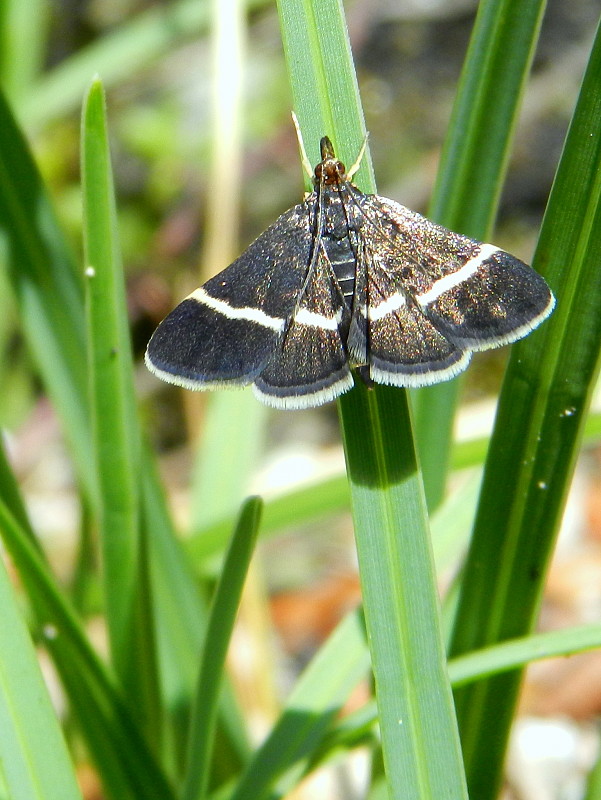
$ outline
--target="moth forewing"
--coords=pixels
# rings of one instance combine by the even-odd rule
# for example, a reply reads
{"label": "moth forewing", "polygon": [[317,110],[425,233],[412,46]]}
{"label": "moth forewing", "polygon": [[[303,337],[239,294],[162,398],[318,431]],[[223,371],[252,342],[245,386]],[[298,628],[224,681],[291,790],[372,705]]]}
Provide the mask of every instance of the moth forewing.
{"label": "moth forewing", "polygon": [[301,408],[325,403],[352,387],[353,383],[346,346],[346,335],[349,323],[349,312],[323,248],[319,247],[297,307],[288,323],[281,342],[255,383],[255,393],[269,405],[280,408]]}
{"label": "moth forewing", "polygon": [[543,278],[523,262],[495,246],[483,243],[452,232],[391,200],[376,196],[370,196],[365,208],[377,231],[373,238],[381,237],[390,243],[376,246],[376,252],[385,252],[386,269],[377,270],[378,259],[373,260],[376,267],[372,283],[390,283],[393,287],[381,309],[402,301],[403,296],[410,299],[443,335],[460,348],[478,350],[499,346],[523,337],[551,313],[555,301]]}
{"label": "moth forewing", "polygon": [[[192,389],[201,390],[252,383],[276,350],[296,306],[305,280],[306,266],[313,246],[313,235],[307,223],[305,205],[300,204],[286,212],[250,245],[237,260],[182,301],[160,324],[149,342],[145,359],[150,370],[163,380]],[[289,249],[297,254],[296,262],[291,262],[285,271],[280,266]]]}

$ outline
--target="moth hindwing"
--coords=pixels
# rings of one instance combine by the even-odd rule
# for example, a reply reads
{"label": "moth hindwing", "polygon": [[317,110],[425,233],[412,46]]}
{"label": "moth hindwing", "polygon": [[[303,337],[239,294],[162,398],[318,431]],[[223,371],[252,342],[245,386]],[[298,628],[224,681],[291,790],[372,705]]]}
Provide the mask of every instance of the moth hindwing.
{"label": "moth hindwing", "polygon": [[472,352],[500,346],[523,337],[550,314],[556,301],[542,277],[526,264],[497,247],[454,233],[389,199],[361,192],[349,179],[327,136],[321,140],[321,160],[314,169],[314,191],[278,218],[236,261],[181,302],[158,327],[149,343],[145,360],[150,370],[164,380],[193,390],[252,384],[256,395],[268,405],[288,409],[322,405],[353,386],[353,366],[365,380],[405,387],[419,387],[447,380],[466,368]]}

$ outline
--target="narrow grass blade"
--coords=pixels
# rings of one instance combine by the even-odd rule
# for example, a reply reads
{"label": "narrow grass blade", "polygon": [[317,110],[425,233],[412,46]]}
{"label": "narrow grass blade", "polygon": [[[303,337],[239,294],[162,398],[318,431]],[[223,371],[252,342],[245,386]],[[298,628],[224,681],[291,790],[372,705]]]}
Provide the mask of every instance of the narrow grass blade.
{"label": "narrow grass blade", "polygon": [[[446,675],[427,522],[413,448],[405,392],[381,387],[367,393],[365,387],[358,386],[340,399],[340,409],[366,617],[379,708],[383,750],[390,796],[396,798],[466,797],[466,791],[450,689]],[[281,0],[278,6],[296,109],[311,160],[321,134],[331,135],[340,158],[359,152],[364,126],[341,3],[336,0],[305,2]],[[368,159],[357,173],[357,184],[365,190],[374,191]]]}
{"label": "narrow grass blade", "polygon": [[[347,476],[340,474],[303,488],[295,489],[265,501],[260,535],[270,537],[279,534],[287,527],[313,523],[318,520],[343,512],[351,506]],[[186,548],[201,574],[213,574],[217,556],[222,553],[226,545],[228,533],[235,521],[234,517],[229,516],[198,530],[186,541]],[[479,466],[484,463],[489,443],[489,438],[481,437],[454,444],[451,454],[451,469],[460,470]],[[601,437],[601,414],[590,414],[585,423],[583,442],[586,446],[596,445]]]}
{"label": "narrow grass blade", "polygon": [[91,449],[91,436],[85,396],[87,376],[85,357],[85,325],[82,284],[76,272],[73,257],[59,228],[49,200],[26,143],[4,99],[0,93],[0,233],[7,246],[8,275],[15,295],[23,332],[53,404],[60,416],[81,483],[91,498],[95,498],[95,481]]}
{"label": "narrow grass blade", "polygon": [[[180,552],[148,454],[140,462],[138,422],[135,415],[133,381],[124,293],[116,243],[111,180],[100,84],[92,86],[84,117],[84,168],[86,208],[94,212],[86,215],[87,237],[86,263],[94,268],[94,275],[89,277],[90,341],[92,345],[94,401],[104,533],[106,586],[110,620],[116,625],[113,641],[117,667],[130,696],[156,738],[160,705],[154,659],[161,658],[161,695],[172,709],[177,708],[180,716],[191,700],[195,663],[207,613]],[[223,720],[234,748],[241,757],[246,748],[241,722],[231,702]],[[145,561],[137,562],[147,549],[153,577],[146,576]],[[151,613],[150,593],[157,595],[152,599],[156,620]],[[177,752],[178,742],[172,741],[166,745]],[[160,653],[155,655],[155,636]],[[141,500],[142,508],[140,519],[137,510]],[[143,537],[138,539],[140,521]],[[141,498],[138,484],[142,480]],[[181,728],[181,715],[176,725]]]}
{"label": "narrow grass blade", "polygon": [[[430,208],[430,217],[449,228],[477,239],[489,239],[505,172],[521,98],[530,67],[546,2],[542,0],[484,0],[480,4],[461,78]],[[416,436],[429,508],[436,507],[442,499],[449,462],[453,421],[460,380],[412,392]]]}
{"label": "narrow grass blade", "polygon": [[4,446],[2,433],[0,430],[0,496],[23,530],[27,531],[31,539],[37,546],[37,542],[30,524],[28,516],[22,496],[16,479],[8,461]]}
{"label": "narrow grass blade", "polygon": [[[535,622],[546,571],[560,521],[592,391],[598,374],[601,343],[601,285],[598,272],[601,255],[601,89],[598,79],[601,69],[601,35],[598,31],[548,205],[535,258],[535,267],[543,269],[559,301],[553,316],[538,332],[514,347],[502,392],[487,462],[471,548],[466,566],[452,649],[454,656],[529,632]],[[459,691],[456,698],[472,795],[483,800],[494,797],[500,779],[505,745],[520,680],[519,671]]]}
{"label": "narrow grass blade", "polygon": [[0,559],[0,607],[2,611],[2,623],[0,627],[0,762],[2,775],[11,800],[82,800],[65,742],[41,674],[34,649],[8,578],[2,559]]}
{"label": "narrow grass blade", "polygon": [[[451,684],[456,687],[478,680],[487,675],[498,674],[539,660],[568,656],[596,649],[601,646],[601,626],[596,623],[565,630],[532,635],[474,652],[451,660],[448,665]],[[344,717],[333,726],[324,739],[316,758],[318,762],[326,759],[338,748],[347,748],[371,741],[378,718],[377,707],[375,701],[370,701],[356,711]]]}
{"label": "narrow grass blade", "polygon": [[324,738],[322,746],[316,755],[315,763],[319,763],[324,761],[339,748],[345,750],[366,744],[377,748],[377,729],[378,715],[377,706],[375,700],[370,700],[358,709],[347,714],[337,721]]}
{"label": "narrow grass blade", "polygon": [[[181,760],[186,744],[185,737],[197,679],[197,668],[208,618],[208,605],[182,546],[176,535],[148,448],[143,462],[145,467],[142,483],[143,518],[149,541],[152,582],[152,595],[155,612],[156,637],[163,709],[169,723],[165,732],[163,763],[169,764],[169,771],[179,778],[181,774]],[[234,773],[248,760],[250,747],[246,735],[246,727],[227,680],[222,690],[220,710],[221,731],[225,734],[221,740],[221,750],[224,757],[220,763],[226,763]]]}
{"label": "narrow grass blade", "polygon": [[212,603],[197,683],[197,689],[189,733],[187,763],[181,796],[183,800],[200,800],[205,797],[210,775],[211,755],[213,751],[219,694],[222,682],[225,660],[241,595],[257,535],[261,511],[261,501],[257,498],[250,498],[242,507],[237,527],[234,532]]}
{"label": "narrow grass blade", "polygon": [[[484,0],[480,4],[461,77],[431,205],[431,214],[440,223],[473,237],[489,232],[495,216],[521,99],[536,46],[546,4],[545,0]],[[465,199],[470,196],[475,199],[466,207]]]}
{"label": "narrow grass blade", "polygon": [[36,77],[43,64],[50,8],[44,0],[34,0],[25,4],[17,0],[5,0],[0,7],[0,82],[9,97],[13,100],[18,100],[24,90],[28,89]]}
{"label": "narrow grass blade", "polygon": [[[223,796],[236,800],[248,797],[277,799],[284,796],[295,784],[298,777],[328,759],[338,750],[358,746],[372,741],[378,719],[376,702],[369,702],[356,712],[337,720],[335,709],[325,709],[322,704],[327,700],[342,702],[345,695],[367,670],[369,663],[364,630],[359,613],[352,613],[345,619],[316,656],[300,679],[287,703],[283,714],[267,741],[258,751],[237,788],[224,790]],[[512,641],[452,660],[449,664],[449,674],[454,686],[476,680],[483,675],[504,671],[540,659],[570,655],[598,647],[601,643],[601,626],[592,624],[567,630],[535,635]],[[340,660],[339,653],[345,653],[345,658]]]}
{"label": "narrow grass blade", "polygon": [[[423,494],[412,443],[408,407],[401,418],[398,412],[398,390],[387,388],[380,391],[378,404],[370,390],[362,388],[341,398],[341,409],[365,612],[376,685],[384,760],[391,798],[428,798],[446,795],[455,798],[467,797],[440,627],[436,587]],[[364,427],[364,419],[370,419],[370,427]]]}
{"label": "narrow grass blade", "polygon": [[[5,357],[0,360],[0,384],[3,388],[0,398],[0,420],[9,429],[14,429],[23,418],[32,394],[31,366],[28,362],[27,355],[23,353],[24,357],[15,360]],[[19,328],[14,297],[5,267],[6,261],[6,255],[5,238],[0,227],[0,352],[7,354],[11,352],[15,329]]]}
{"label": "narrow grass blade", "polygon": [[[235,258],[239,231],[239,199],[242,174],[242,87],[244,79],[246,20],[244,0],[211,2],[212,96],[211,154],[201,273],[201,281],[215,274]],[[201,416],[201,429],[192,477],[190,518],[192,527],[197,528],[228,516],[233,519],[225,532],[224,544],[230,538],[235,515],[250,486],[250,479],[264,435],[267,411],[248,390],[237,392],[221,392],[186,398],[191,429],[199,427],[194,414]],[[212,782],[219,782],[237,773],[250,756],[250,748],[246,735],[246,726],[231,687],[226,680],[221,692],[219,746],[211,774]],[[190,796],[204,790],[213,738],[214,707],[206,708],[207,698],[195,701],[197,711],[191,722],[193,743],[188,741],[189,771],[184,791]],[[195,667],[198,660],[196,655],[190,665]],[[199,713],[199,705],[206,707]]]}
{"label": "narrow grass blade", "polygon": [[[338,0],[328,0],[322,3],[299,0],[278,0],[278,11],[294,106],[301,128],[308,157],[313,165],[320,160],[319,146],[320,138],[326,134],[331,138],[338,156],[352,165],[365,139],[366,132],[342,6]],[[357,184],[366,191],[374,189],[370,156],[368,149],[355,176]]]}
{"label": "narrow grass blade", "polygon": [[70,701],[72,710],[79,722],[81,733],[93,758],[98,765],[109,794],[121,800],[140,800],[157,796],[169,800],[172,796],[168,783],[149,750],[106,669],[91,647],[75,614],[59,590],[39,552],[0,498],[0,527],[5,545],[18,569],[26,589],[42,636],[58,670]]}
{"label": "narrow grass blade", "polygon": [[235,517],[235,510],[248,492],[253,470],[256,466],[264,436],[267,419],[267,409],[259,403],[250,390],[214,393],[206,397],[204,423],[197,452],[193,481],[191,518],[194,529],[215,524],[225,517],[229,517],[229,525],[223,531],[226,542],[231,532],[231,522]]}
{"label": "narrow grass blade", "polygon": [[[72,255],[60,230],[31,155],[7,105],[0,95],[0,232],[8,247],[8,274],[14,290],[24,334],[39,367],[44,385],[59,416],[74,459],[79,482],[85,490],[94,511],[97,507],[95,464],[88,413],[88,380],[85,345],[86,340],[83,289]],[[163,689],[174,710],[191,699],[194,682],[193,670],[186,676],[181,664],[195,664],[203,628],[202,603],[174,536],[172,523],[156,510],[162,501],[162,490],[146,458],[142,465],[144,487],[144,516],[153,548],[160,552],[162,597],[187,597],[186,614],[181,609],[161,616],[160,636],[162,653],[179,653],[178,661],[168,660],[174,669],[164,673]],[[231,736],[236,739],[236,726],[232,725]]]}
{"label": "narrow grass blade", "polygon": [[153,627],[143,610],[150,608],[144,556],[145,545],[141,538],[139,513],[140,435],[136,414],[131,349],[128,330],[124,283],[119,250],[116,214],[105,116],[103,88],[97,79],[92,85],[85,100],[82,121],[82,168],[84,211],[84,250],[86,266],[91,415],[93,420],[99,500],[100,534],[103,558],[106,613],[113,662],[122,684],[143,719],[149,716],[147,691],[154,660],[152,643],[140,641],[141,632],[151,633]]}
{"label": "narrow grass blade", "polygon": [[506,672],[516,667],[522,667],[534,661],[548,658],[567,656],[589,651],[601,647],[601,625],[597,623],[575,627],[570,629],[531,635],[486,648],[452,659],[449,663],[449,674],[454,688],[497,673]]}

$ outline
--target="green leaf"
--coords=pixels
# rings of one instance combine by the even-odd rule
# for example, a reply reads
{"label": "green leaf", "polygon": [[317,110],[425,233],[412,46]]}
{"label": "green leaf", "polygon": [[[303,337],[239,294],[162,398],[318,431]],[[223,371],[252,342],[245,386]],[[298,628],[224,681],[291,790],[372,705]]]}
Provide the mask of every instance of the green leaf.
{"label": "green leaf", "polygon": [[597,761],[595,765],[588,776],[588,780],[586,794],[582,800],[599,800],[601,797],[601,756],[598,756]]}
{"label": "green leaf", "polygon": [[[287,492],[266,502],[261,525],[261,536],[275,536],[288,526],[296,526],[306,524],[332,514],[349,509],[349,493],[348,482],[343,474],[321,482]],[[186,543],[188,551],[199,570],[205,573],[210,571],[215,557],[222,553],[233,524],[233,519],[227,516],[193,534]]]}
{"label": "green leaf", "polygon": [[486,648],[452,659],[449,663],[449,674],[454,688],[478,680],[486,676],[508,671],[516,667],[521,667],[537,660],[572,655],[601,647],[601,624],[590,624],[567,629],[526,636]]}
{"label": "green leaf", "polygon": [[2,611],[2,623],[0,627],[0,769],[11,800],[82,800],[65,742],[40,671],[35,652],[12,589],[3,562],[0,558],[0,607]]}
{"label": "green leaf", "polygon": [[172,794],[163,774],[150,752],[106,669],[91,647],[73,610],[57,587],[56,583],[38,549],[17,522],[0,498],[0,527],[6,547],[18,569],[47,647],[56,665],[84,739],[98,767],[108,793],[119,800],[139,800],[156,792],[165,800],[170,800]]}
{"label": "green leaf", "polygon": [[[278,535],[286,528],[310,524],[348,510],[350,502],[348,482],[345,475],[339,474],[310,485],[287,491],[265,502],[261,528],[261,537]],[[193,533],[185,544],[198,571],[204,575],[213,575],[217,567],[217,556],[222,553],[235,520],[230,515]],[[455,471],[480,466],[484,461],[489,443],[488,438],[477,438],[455,443],[451,455],[451,466]],[[585,445],[596,445],[601,437],[601,414],[591,414],[585,422],[584,441]],[[444,513],[446,504],[455,502],[452,494],[439,509]],[[437,527],[437,514],[432,523]],[[456,521],[456,512],[452,512]],[[466,510],[460,507],[459,512]]]}
{"label": "green leaf", "polygon": [[187,763],[181,796],[183,800],[197,800],[205,797],[210,775],[210,759],[213,752],[219,693],[221,687],[226,656],[241,595],[257,535],[261,511],[261,502],[259,498],[250,498],[242,507],[239,520],[227,554],[211,608],[198,676],[197,689],[189,733]]}
{"label": "green leaf", "polygon": [[[557,657],[568,656],[592,650],[601,647],[601,626],[597,624],[590,624],[568,629],[532,635],[487,648],[453,659],[449,663],[449,676],[454,688],[480,679],[485,676],[503,672],[540,660]],[[337,721],[323,741],[318,757],[322,761],[336,748],[357,746],[363,743],[372,736],[378,717],[376,704],[372,700],[356,711]]]}
{"label": "green leaf", "polygon": [[[476,21],[462,73],[428,216],[449,228],[477,239],[487,239],[496,213],[523,90],[529,71],[546,2],[542,0],[484,0],[479,5]],[[412,392],[416,436],[429,507],[436,507],[442,499],[449,462],[453,422],[460,381],[454,381]]]}
{"label": "green leaf", "polygon": [[[339,400],[365,611],[377,694],[384,759],[390,796],[396,798],[465,797],[466,789],[439,624],[437,598],[427,522],[413,446],[405,392],[380,386],[370,392],[358,385]],[[327,133],[332,139],[338,155],[352,163],[360,149],[365,130],[341,3],[335,0],[280,1],[278,5],[294,103],[310,158],[314,164],[319,137]],[[367,156],[357,174],[357,184],[366,191],[375,190]]]}
{"label": "green leaf", "polygon": [[87,284],[88,345],[90,374],[90,393],[99,495],[100,534],[103,556],[106,613],[113,664],[133,707],[154,733],[159,716],[157,695],[154,646],[145,539],[140,537],[140,432],[136,413],[131,346],[129,335],[124,282],[119,249],[115,203],[107,136],[103,90],[100,81],[94,80],[86,97],[82,119],[82,171],[84,210],[84,249]]}
{"label": "green leaf", "polygon": [[[338,157],[354,162],[365,139],[366,132],[352,60],[342,5],[338,0],[329,0],[320,4],[311,0],[279,0],[278,7],[283,42],[292,92],[294,109],[300,124],[309,161],[315,165],[320,159],[319,143],[322,136],[329,135]],[[374,188],[372,167],[369,153],[367,150],[356,176],[357,183],[367,191]]]}
{"label": "green leaf", "polygon": [[[209,133],[210,155],[208,167],[201,266],[201,281],[215,275],[238,255],[240,206],[243,174],[243,102],[246,60],[245,45],[246,31],[245,0],[224,0],[210,5],[210,37],[213,67],[209,75],[211,100]],[[268,412],[248,388],[241,391],[213,392],[202,398],[202,424],[192,477],[190,518],[193,529],[212,523],[228,514],[235,518],[243,498],[248,495],[254,470],[264,441]],[[199,404],[188,404],[189,412],[199,411]]]}
{"label": "green leaf", "polygon": [[[514,346],[503,388],[485,470],[482,492],[458,612],[451,653],[457,655],[527,633],[535,623],[547,568],[558,529],[593,388],[598,375],[601,340],[601,287],[598,269],[601,258],[601,182],[598,165],[601,159],[601,35],[598,31],[546,212],[533,265],[545,274],[559,301],[553,315],[536,333]],[[464,750],[473,796],[484,799],[494,797],[500,779],[504,750],[520,680],[519,671],[461,690],[457,695],[458,716],[461,722]]]}
{"label": "green leaf", "polygon": [[22,496],[18,485],[7,458],[5,450],[1,430],[0,432],[0,495],[10,511],[23,529],[27,531],[31,539],[37,545],[37,541],[32,530]]}
{"label": "green leaf", "polygon": [[50,398],[63,423],[65,434],[75,461],[78,475],[88,495],[94,499],[96,490],[91,450],[91,435],[85,396],[87,376],[85,357],[85,325],[82,284],[76,272],[73,257],[59,228],[51,205],[26,143],[11,114],[8,106],[0,93],[0,233],[7,246],[7,270],[17,303],[20,323],[29,348],[35,359]]}
{"label": "green leaf", "polygon": [[43,0],[33,0],[24,4],[18,0],[6,0],[0,6],[0,82],[9,97],[17,101],[22,92],[27,89],[36,77],[44,62],[45,43],[48,32],[48,23],[50,16],[50,6]]}
{"label": "green leaf", "polygon": [[264,436],[267,419],[267,409],[261,405],[250,391],[217,392],[207,398],[200,445],[195,466],[192,493],[193,506],[191,512],[193,527],[210,526],[228,515],[228,522],[223,532],[226,539],[230,534],[234,511],[248,490]]}
{"label": "green leaf", "polygon": [[421,798],[445,796],[467,798],[453,707],[446,671],[446,660],[442,642],[434,570],[424,500],[412,442],[408,408],[399,416],[398,397],[406,395],[393,388],[381,388],[377,400],[373,391],[357,387],[356,391],[344,396],[340,402],[365,612],[372,656],[385,767],[392,797]]}

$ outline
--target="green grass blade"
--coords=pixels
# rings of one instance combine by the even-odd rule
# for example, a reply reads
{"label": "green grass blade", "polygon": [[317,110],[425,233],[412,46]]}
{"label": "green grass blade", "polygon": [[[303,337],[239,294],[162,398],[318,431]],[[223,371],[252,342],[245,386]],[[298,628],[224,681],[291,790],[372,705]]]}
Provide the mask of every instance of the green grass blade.
{"label": "green grass blade", "polygon": [[593,768],[589,774],[587,783],[586,794],[583,798],[583,800],[600,800],[601,796],[601,756],[598,756],[597,761]]}
{"label": "green grass blade", "polygon": [[99,508],[100,534],[103,558],[106,612],[113,663],[124,688],[143,719],[148,713],[149,688],[154,660],[152,643],[140,641],[141,632],[151,632],[153,627],[142,615],[149,606],[139,519],[140,433],[136,415],[131,348],[128,329],[124,284],[118,242],[116,214],[104,105],[104,94],[100,81],[95,80],[85,100],[82,121],[82,170],[84,209],[84,250],[86,266],[91,415],[93,423],[100,504]]}
{"label": "green grass blade", "polygon": [[253,469],[256,465],[263,440],[267,418],[266,408],[259,403],[250,390],[214,393],[207,398],[203,430],[194,470],[191,517],[194,528],[214,524],[225,517],[229,517],[228,525],[224,532],[226,541],[231,532],[231,523],[235,510],[248,491]]}
{"label": "green grass blade", "polygon": [[209,618],[197,683],[197,689],[189,734],[187,763],[181,796],[183,800],[200,800],[205,797],[210,775],[211,756],[213,752],[219,693],[221,687],[226,655],[241,595],[257,535],[261,511],[261,501],[257,498],[250,498],[242,507],[239,518],[215,593]]}
{"label": "green grass blade", "polygon": [[86,403],[85,323],[82,284],[76,272],[73,257],[58,226],[50,203],[26,143],[4,99],[0,94],[0,233],[7,245],[8,275],[16,298],[22,329],[53,404],[61,418],[80,480],[91,499],[95,496],[95,481],[91,451],[91,436]]}
{"label": "green grass blade", "polygon": [[345,715],[332,727],[323,741],[322,746],[316,756],[316,762],[321,763],[339,748],[348,749],[363,745],[369,745],[373,746],[377,744],[377,727],[378,717],[377,706],[375,700],[370,700],[358,709]]}
{"label": "green grass blade", "polygon": [[[148,532],[152,578],[152,594],[155,611],[156,636],[163,703],[169,723],[165,744],[165,759],[174,775],[181,775],[181,753],[185,751],[185,737],[187,722],[193,699],[197,675],[197,668],[208,617],[208,607],[182,546],[176,535],[149,453],[146,454],[142,486],[143,512],[144,524]],[[227,683],[222,689],[222,703],[220,709],[220,723],[226,736],[229,749],[227,760],[234,770],[249,759],[249,749],[244,721]],[[224,738],[221,745],[224,752],[226,747]]]}
{"label": "green grass blade", "polygon": [[[315,657],[300,679],[287,703],[283,714],[267,741],[256,754],[236,790],[220,791],[216,796],[240,800],[247,797],[276,799],[282,797],[295,785],[298,777],[329,758],[337,749],[356,746],[371,740],[378,717],[376,702],[369,702],[356,712],[339,720],[335,703],[341,703],[348,692],[365,673],[369,664],[364,628],[359,613],[352,613],[345,619]],[[601,640],[601,627],[592,624],[576,628],[526,637],[455,659],[449,663],[449,675],[456,686],[484,675],[507,670],[534,660],[568,655],[598,647]]]}
{"label": "green grass blade", "polygon": [[601,625],[595,623],[562,630],[527,636],[515,639],[454,658],[449,663],[449,674],[454,688],[478,680],[486,676],[508,671],[516,667],[522,667],[533,661],[556,657],[569,656],[601,647]]}
{"label": "green grass blade", "polygon": [[[366,135],[363,117],[344,18],[342,3],[332,0],[320,4],[311,0],[277,0],[284,48],[292,91],[294,109],[299,120],[309,161],[314,165],[320,160],[319,143],[322,136],[327,135],[331,138],[338,156],[352,164],[357,157]],[[355,177],[358,184],[366,191],[374,189],[373,174],[369,152],[368,150]]]}
{"label": "green grass blade", "polygon": [[[384,760],[391,796],[401,798],[429,798],[447,795],[454,798],[467,797],[453,707],[446,671],[446,663],[439,622],[439,613],[433,563],[421,484],[412,443],[408,407],[399,417],[398,390],[387,388],[380,391],[378,404],[372,391],[358,388],[354,393],[344,396],[340,404],[347,459],[365,613],[369,634],[378,703]],[[371,426],[366,429],[362,421],[371,418]]]}
{"label": "green grass blade", "polygon": [[[261,537],[278,535],[287,527],[309,524],[332,515],[343,512],[349,508],[350,500],[348,482],[345,475],[339,474],[299,489],[293,489],[266,501],[262,518]],[[216,568],[216,559],[223,551],[235,520],[228,516],[219,521],[198,530],[186,541],[186,547],[201,574],[213,574]],[[451,469],[459,470],[480,466],[485,459],[489,443],[489,438],[483,437],[454,443],[451,455]],[[601,414],[592,414],[586,419],[583,441],[586,446],[597,444],[601,437]],[[436,515],[433,521],[436,526]]]}
{"label": "green grass blade", "polygon": [[37,545],[33,531],[31,527],[23,499],[18,485],[7,458],[4,446],[3,437],[0,430],[0,496],[23,530],[27,531],[32,541]]}
{"label": "green grass blade", "polygon": [[207,607],[174,530],[162,492],[157,491],[158,480],[150,461],[150,453],[146,452],[146,467],[142,483],[143,511],[144,524],[148,532],[151,554],[152,592],[156,613],[156,636],[164,702],[168,711],[177,712],[178,718],[174,723],[181,728],[180,709],[189,707],[193,693],[198,658],[207,617]]}
{"label": "green grass blade", "polygon": [[[545,0],[484,0],[480,4],[460,82],[430,209],[431,218],[451,229],[478,239],[488,239],[497,208],[521,98],[530,67],[545,6]],[[416,437],[429,507],[436,507],[442,499],[450,454],[453,421],[460,380],[412,392]]]}
{"label": "green grass blade", "polygon": [[[501,673],[540,660],[568,656],[597,649],[601,646],[601,625],[595,623],[564,630],[528,636],[468,654],[451,660],[448,665],[450,679],[453,686],[458,687],[480,679],[484,676]],[[373,732],[378,718],[376,702],[370,701],[356,711],[344,717],[335,724],[324,739],[317,757],[317,761],[322,761],[337,748],[355,746],[366,743],[373,737]]]}
{"label": "green grass blade", "polygon": [[[601,259],[601,179],[598,166],[601,159],[601,35],[598,31],[547,209],[535,258],[535,267],[543,268],[559,301],[553,317],[537,332],[514,347],[503,388],[485,472],[480,503],[459,606],[452,652],[457,655],[529,632],[536,618],[546,570],[557,532],[592,391],[598,373],[601,342],[601,287],[598,270]],[[521,675],[515,672],[458,692],[457,706],[462,728],[463,744],[473,794],[479,798],[494,797],[501,772],[504,749]]]}
{"label": "green grass blade", "polygon": [[29,87],[42,67],[50,12],[49,4],[42,0],[33,0],[25,4],[17,0],[6,0],[0,6],[0,82],[9,97],[17,101],[23,91]]}
{"label": "green grass blade", "polygon": [[92,649],[75,614],[57,587],[55,581],[37,548],[0,499],[0,527],[6,547],[18,569],[25,586],[41,632],[58,670],[75,714],[80,724],[81,733],[101,773],[109,794],[122,800],[139,800],[154,797],[155,790],[165,800],[170,800],[172,794],[164,776],[148,749],[105,668]]}
{"label": "green grass blade", "polygon": [[[341,398],[340,408],[366,617],[377,693],[384,758],[391,797],[414,798],[440,796],[465,797],[465,785],[450,690],[446,675],[427,525],[413,448],[405,393],[381,387],[369,392],[359,386]],[[315,163],[317,142],[325,132],[332,138],[339,157],[354,160],[365,131],[341,2],[304,2],[282,0],[278,5],[294,101],[310,159]],[[366,158],[357,174],[357,185],[370,192],[374,189],[370,166]],[[408,539],[413,544],[410,554],[404,549]]]}
{"label": "green grass blade", "polygon": [[[545,0],[485,0],[480,3],[453,110],[449,134],[446,140],[431,206],[431,214],[438,222],[475,238],[487,234],[492,226],[498,203],[521,99],[534,53],[546,4]],[[475,198],[469,205],[464,202],[469,196]]]}
{"label": "green grass blade", "polygon": [[[113,193],[101,85],[94,82],[84,110],[83,139],[83,174],[84,178],[86,265],[95,271],[88,278],[89,333],[93,407],[97,453],[107,609],[115,665],[133,706],[137,709],[156,745],[160,747],[162,700],[176,715],[165,747],[172,752],[174,768],[179,744],[177,729],[182,727],[182,714],[191,702],[195,675],[194,669],[207,613],[180,550],[148,452],[141,458],[123,280],[117,244]],[[246,750],[240,719],[230,702],[224,723],[240,757]],[[156,676],[156,662],[161,661],[160,677]]]}
{"label": "green grass blade", "polygon": [[34,649],[8,578],[2,559],[0,559],[0,607],[2,611],[2,623],[0,627],[0,758],[1,772],[11,800],[81,800],[67,748],[41,674]]}
{"label": "green grass blade", "polygon": [[[368,703],[358,711],[329,726],[325,725],[322,715],[326,710],[312,704],[312,714],[307,714],[310,695],[315,691],[322,699],[330,697],[324,689],[330,687],[335,676],[342,679],[341,670],[351,660],[356,659],[356,670],[346,686],[347,692],[368,666],[366,645],[362,627],[356,615],[352,613],[340,626],[316,657],[300,680],[286,706],[285,712],[268,740],[254,758],[245,777],[233,797],[274,798],[283,796],[294,784],[297,776],[331,756],[337,749],[357,746],[371,740],[378,716],[375,702]],[[501,672],[541,659],[566,656],[596,648],[601,644],[601,627],[596,623],[571,629],[529,636],[454,659],[449,664],[449,675],[455,687],[478,679],[484,675]],[[345,659],[338,658],[341,652],[345,652]],[[329,720],[336,718],[329,712]]]}

